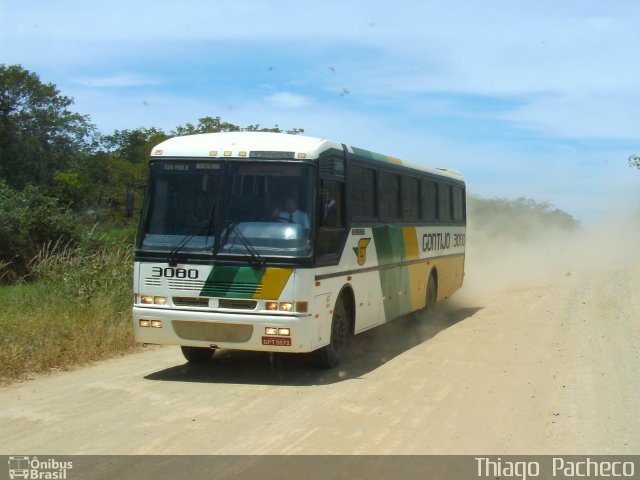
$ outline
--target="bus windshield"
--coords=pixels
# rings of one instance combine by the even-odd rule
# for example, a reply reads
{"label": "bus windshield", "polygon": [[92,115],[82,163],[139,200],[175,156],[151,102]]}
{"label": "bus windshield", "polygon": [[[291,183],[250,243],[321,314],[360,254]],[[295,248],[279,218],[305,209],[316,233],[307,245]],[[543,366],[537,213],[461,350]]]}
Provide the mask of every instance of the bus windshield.
{"label": "bus windshield", "polygon": [[213,254],[223,256],[237,256],[253,258],[265,256],[284,257],[308,257],[311,252],[311,229],[314,206],[313,199],[313,168],[307,165],[269,162],[156,161],[151,166],[150,184],[139,251],[154,251]]}

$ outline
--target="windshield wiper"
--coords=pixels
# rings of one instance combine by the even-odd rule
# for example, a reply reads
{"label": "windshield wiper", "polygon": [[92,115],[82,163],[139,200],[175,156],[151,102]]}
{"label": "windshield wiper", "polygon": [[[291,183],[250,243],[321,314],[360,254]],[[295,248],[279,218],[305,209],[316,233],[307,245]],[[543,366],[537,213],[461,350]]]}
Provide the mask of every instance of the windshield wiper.
{"label": "windshield wiper", "polygon": [[228,242],[231,231],[239,238],[243,245],[249,253],[253,261],[257,263],[262,266],[266,266],[266,262],[262,256],[257,252],[253,246],[240,230],[237,227],[235,222],[229,221],[227,224],[227,232],[226,239],[225,243]]}
{"label": "windshield wiper", "polygon": [[177,255],[195,236],[199,236],[206,232],[210,228],[208,224],[207,226],[191,234],[185,236],[169,253],[167,260],[169,266],[175,267],[177,264]]}
{"label": "windshield wiper", "polygon": [[215,202],[214,202],[206,225],[197,231],[191,234],[185,236],[169,253],[167,259],[169,266],[177,266],[177,256],[180,251],[196,236],[200,236],[206,232],[210,231],[214,218],[215,206]]}

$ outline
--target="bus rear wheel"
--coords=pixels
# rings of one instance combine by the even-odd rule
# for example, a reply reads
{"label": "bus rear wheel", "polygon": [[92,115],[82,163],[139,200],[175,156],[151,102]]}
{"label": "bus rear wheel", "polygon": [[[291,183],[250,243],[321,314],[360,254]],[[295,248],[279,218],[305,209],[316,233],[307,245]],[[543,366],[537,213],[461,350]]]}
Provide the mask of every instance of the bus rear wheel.
{"label": "bus rear wheel", "polygon": [[207,362],[211,360],[214,354],[214,350],[209,348],[184,346],[181,346],[182,353],[186,360],[190,363],[203,363]]}
{"label": "bus rear wheel", "polygon": [[437,284],[434,276],[432,272],[429,277],[427,285],[426,294],[426,301],[425,310],[428,312],[432,312],[435,308],[437,300]]}
{"label": "bus rear wheel", "polygon": [[329,345],[318,350],[314,353],[315,357],[315,362],[318,367],[329,369],[334,368],[339,365],[346,351],[347,343],[349,335],[349,320],[346,308],[342,299],[338,300],[333,313],[331,329],[331,337]]}

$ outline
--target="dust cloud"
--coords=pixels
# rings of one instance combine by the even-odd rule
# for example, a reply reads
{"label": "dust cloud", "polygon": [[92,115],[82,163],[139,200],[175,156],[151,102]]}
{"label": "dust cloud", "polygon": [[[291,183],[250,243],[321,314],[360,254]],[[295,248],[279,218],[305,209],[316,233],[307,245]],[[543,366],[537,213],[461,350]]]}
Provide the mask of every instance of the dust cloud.
{"label": "dust cloud", "polygon": [[515,236],[509,233],[511,225],[492,224],[490,229],[483,222],[487,220],[470,218],[467,232],[467,242],[464,287],[453,297],[457,303],[478,299],[484,296],[508,290],[541,286],[561,285],[569,281],[575,273],[587,270],[613,270],[640,260],[640,214],[635,214],[607,219],[585,226],[569,229],[565,229],[546,223],[543,219],[534,223],[528,220],[526,234]]}

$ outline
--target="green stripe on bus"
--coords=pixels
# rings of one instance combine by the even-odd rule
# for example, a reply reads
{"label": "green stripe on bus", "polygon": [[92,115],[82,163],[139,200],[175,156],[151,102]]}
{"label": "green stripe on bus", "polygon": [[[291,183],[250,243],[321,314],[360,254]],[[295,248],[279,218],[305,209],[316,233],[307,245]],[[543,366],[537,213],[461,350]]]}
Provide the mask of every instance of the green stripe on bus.
{"label": "green stripe on bus", "polygon": [[[388,321],[411,311],[410,278],[408,265],[379,270],[379,274],[383,297],[385,319]],[[405,244],[405,236],[401,227],[380,227],[372,230],[379,266],[401,262],[409,257]]]}
{"label": "green stripe on bus", "polygon": [[200,294],[201,296],[243,298],[249,299],[253,297],[256,292],[261,285],[261,281],[266,271],[266,268],[255,269],[250,267],[238,266],[214,266],[211,271]]}
{"label": "green stripe on bus", "polygon": [[399,165],[402,165],[402,161],[400,159],[386,155],[363,149],[355,147],[351,147],[353,153],[359,156],[386,163],[391,163]]}
{"label": "green stripe on bus", "polygon": [[380,266],[391,263],[397,263],[402,261],[404,250],[404,246],[402,230],[397,227],[386,227],[373,228],[372,230],[376,252],[377,253],[378,263]]}

